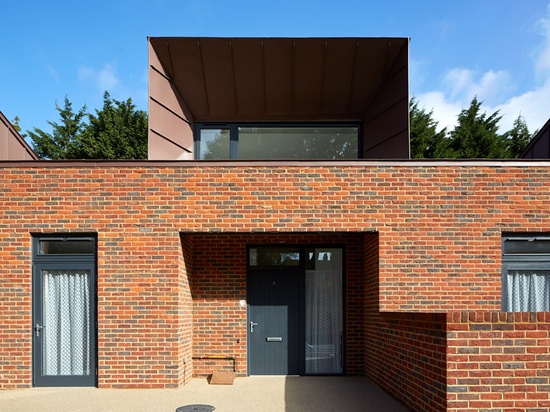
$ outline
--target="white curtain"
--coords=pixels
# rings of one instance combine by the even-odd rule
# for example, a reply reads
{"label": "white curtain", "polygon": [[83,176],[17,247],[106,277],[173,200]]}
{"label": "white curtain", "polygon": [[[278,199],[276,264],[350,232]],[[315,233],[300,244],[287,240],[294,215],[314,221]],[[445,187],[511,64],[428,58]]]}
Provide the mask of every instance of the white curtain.
{"label": "white curtain", "polygon": [[42,271],[43,281],[43,375],[55,376],[68,375],[90,375],[90,320],[89,316],[90,310],[89,271],[74,271],[66,270],[64,271]]}
{"label": "white curtain", "polygon": [[514,312],[545,312],[550,311],[550,271],[545,271],[509,270],[507,273],[507,290],[508,306],[507,311]]}
{"label": "white curtain", "polygon": [[342,271],[341,250],[332,248],[332,252],[314,254],[315,264],[315,270],[306,270],[305,277],[305,328],[306,374],[335,374],[342,373],[342,342],[343,322],[342,299]]}

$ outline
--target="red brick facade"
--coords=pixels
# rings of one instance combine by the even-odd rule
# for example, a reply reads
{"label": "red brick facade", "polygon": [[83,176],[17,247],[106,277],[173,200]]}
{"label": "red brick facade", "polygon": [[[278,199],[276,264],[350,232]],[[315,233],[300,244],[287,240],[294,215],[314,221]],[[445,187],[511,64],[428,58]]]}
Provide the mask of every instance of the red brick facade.
{"label": "red brick facade", "polygon": [[[550,232],[550,166],[537,163],[419,163],[411,161],[400,164],[324,162],[317,165],[272,163],[267,165],[172,163],[4,163],[0,165],[0,260],[0,384],[1,388],[31,387],[31,300],[32,235],[48,233],[95,233],[98,240],[98,386],[103,387],[178,387],[196,374],[210,373],[213,368],[232,368],[232,361],[199,359],[205,356],[236,356],[239,374],[246,374],[246,276],[246,245],[251,243],[338,244],[346,247],[346,371],[351,374],[365,374],[417,410],[444,410],[445,400],[458,401],[462,392],[491,392],[453,381],[453,352],[443,353],[449,325],[462,322],[441,320],[442,312],[501,310],[501,239],[503,232]],[[535,370],[548,369],[548,317],[536,322],[538,361]],[[548,376],[541,375],[523,388],[548,385]],[[387,365],[406,366],[393,379]],[[453,403],[455,410],[476,410],[471,404]],[[513,340],[499,346],[517,347],[519,341]],[[542,400],[534,409],[546,407]]]}
{"label": "red brick facade", "polygon": [[447,386],[448,411],[468,411],[491,410],[514,411],[546,411],[550,409],[550,313],[522,313],[456,312],[447,314],[447,328],[448,332],[447,347]]}

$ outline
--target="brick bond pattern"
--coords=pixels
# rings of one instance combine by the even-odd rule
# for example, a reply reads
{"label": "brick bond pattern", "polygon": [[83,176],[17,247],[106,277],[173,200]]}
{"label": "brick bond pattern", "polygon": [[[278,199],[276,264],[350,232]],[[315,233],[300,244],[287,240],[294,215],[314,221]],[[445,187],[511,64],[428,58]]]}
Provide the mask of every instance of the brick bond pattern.
{"label": "brick bond pattern", "polygon": [[447,356],[448,411],[498,411],[507,412],[518,411],[541,412],[550,410],[550,313],[509,313],[464,312],[447,314],[448,341]]}
{"label": "brick bond pattern", "polygon": [[[348,299],[365,301],[347,323],[365,324],[362,338],[348,336],[348,344],[358,347],[358,342],[369,342],[347,361],[351,364],[379,362],[369,354],[379,351],[375,338],[381,327],[402,325],[377,316],[378,311],[499,311],[501,295],[501,234],[505,231],[550,231],[550,166],[465,163],[453,165],[424,165],[412,162],[400,166],[331,164],[315,166],[300,165],[252,166],[150,164],[66,163],[0,164],[0,261],[0,387],[28,387],[31,383],[31,234],[60,232],[98,233],[99,387],[178,387],[193,374],[193,358],[201,351],[221,350],[208,345],[199,317],[211,310],[205,272],[200,251],[209,244],[199,237],[209,233],[245,234],[332,233],[364,234],[356,241],[364,250],[354,265],[365,270],[365,281],[357,280],[355,293],[349,284]],[[243,297],[243,267],[237,269],[238,280],[234,280],[230,262],[227,268],[210,268],[228,288],[238,289],[220,293],[220,303],[231,294],[233,301],[224,317],[237,316],[237,322],[228,322],[225,341],[220,339],[221,345],[243,356],[242,307],[234,305]],[[206,372],[207,366],[197,362],[197,371]],[[222,256],[233,259],[235,255],[228,252]],[[236,336],[242,346],[235,348]]]}

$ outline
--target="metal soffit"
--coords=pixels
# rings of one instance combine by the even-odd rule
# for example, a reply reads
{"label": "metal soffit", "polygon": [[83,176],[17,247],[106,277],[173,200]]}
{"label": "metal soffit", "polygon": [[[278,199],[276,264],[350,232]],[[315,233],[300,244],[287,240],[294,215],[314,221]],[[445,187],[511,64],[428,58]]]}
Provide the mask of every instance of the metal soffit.
{"label": "metal soffit", "polygon": [[161,64],[161,69],[191,112],[195,121],[270,120],[291,119],[326,120],[360,120],[372,102],[384,81],[391,75],[392,68],[404,48],[408,48],[409,38],[201,38],[179,37],[152,37],[149,41]]}

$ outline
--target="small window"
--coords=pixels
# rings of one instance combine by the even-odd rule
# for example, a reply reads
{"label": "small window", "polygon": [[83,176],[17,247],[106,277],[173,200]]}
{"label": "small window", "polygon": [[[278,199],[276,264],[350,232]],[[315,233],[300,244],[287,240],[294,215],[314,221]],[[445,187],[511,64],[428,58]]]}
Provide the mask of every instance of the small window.
{"label": "small window", "polygon": [[504,311],[511,312],[550,312],[550,236],[523,237],[515,236],[503,237],[503,273],[502,306]]}
{"label": "small window", "polygon": [[300,253],[298,248],[280,247],[258,247],[256,248],[250,248],[249,257],[249,262],[250,266],[292,266],[299,266],[300,262]]}
{"label": "small window", "polygon": [[217,125],[198,124],[195,136],[195,150],[199,160],[225,160],[229,159],[248,160],[263,160],[304,159],[319,160],[354,159],[359,158],[360,129],[358,125],[352,124],[317,124],[313,125],[303,124],[281,125],[241,124],[232,124],[221,127]]}
{"label": "small window", "polygon": [[38,241],[38,255],[58,255],[65,254],[69,255],[76,254],[94,254],[94,239],[90,238],[40,238]]}

